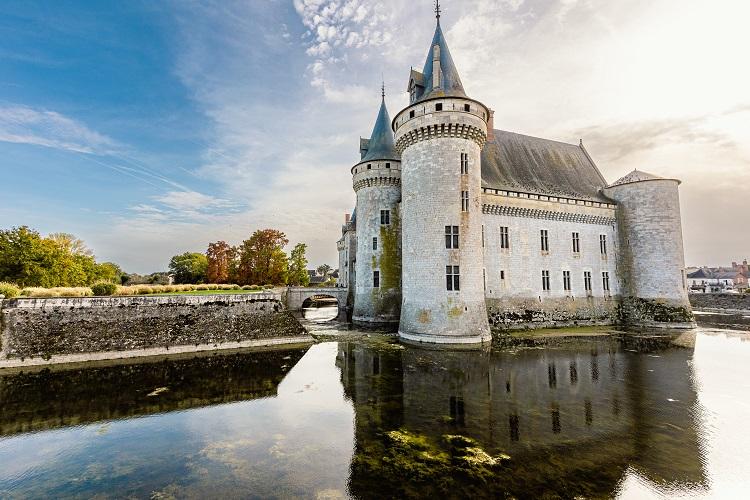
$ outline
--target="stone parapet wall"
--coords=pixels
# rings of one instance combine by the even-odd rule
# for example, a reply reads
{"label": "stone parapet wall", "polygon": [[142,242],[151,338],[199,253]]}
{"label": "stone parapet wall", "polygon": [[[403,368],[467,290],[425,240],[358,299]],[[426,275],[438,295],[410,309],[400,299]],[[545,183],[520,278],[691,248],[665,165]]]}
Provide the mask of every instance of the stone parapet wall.
{"label": "stone parapet wall", "polygon": [[220,348],[221,344],[251,342],[272,344],[281,338],[305,341],[307,337],[302,326],[283,306],[280,295],[272,293],[257,294],[198,296],[25,299],[4,300],[2,304],[2,343],[0,353],[0,363],[31,359],[48,360],[54,357],[74,356],[81,361],[81,355],[96,353],[110,353],[127,352],[129,357],[137,356],[137,350],[178,349],[212,346]]}
{"label": "stone parapet wall", "polygon": [[535,298],[487,298],[488,315],[491,328],[496,331],[584,326],[611,325],[618,323],[619,298],[587,297],[589,298],[558,298],[539,300]]}
{"label": "stone parapet wall", "polygon": [[750,293],[740,294],[701,294],[690,294],[689,299],[693,308],[698,309],[720,309],[746,311],[750,311]]}

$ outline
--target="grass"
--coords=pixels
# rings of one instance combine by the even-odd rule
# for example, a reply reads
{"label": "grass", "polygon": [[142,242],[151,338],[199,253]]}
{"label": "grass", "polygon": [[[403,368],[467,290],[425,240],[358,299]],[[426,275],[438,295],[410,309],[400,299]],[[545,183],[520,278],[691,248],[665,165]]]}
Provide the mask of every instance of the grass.
{"label": "grass", "polygon": [[196,291],[176,292],[172,292],[149,294],[149,296],[200,296],[223,295],[250,294],[256,294],[264,292],[264,290],[194,290]]}

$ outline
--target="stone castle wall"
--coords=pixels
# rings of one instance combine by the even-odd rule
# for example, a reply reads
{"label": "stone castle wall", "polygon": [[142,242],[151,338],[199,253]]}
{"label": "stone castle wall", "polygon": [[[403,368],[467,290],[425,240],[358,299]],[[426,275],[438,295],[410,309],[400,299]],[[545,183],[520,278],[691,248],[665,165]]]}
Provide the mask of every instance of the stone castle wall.
{"label": "stone castle wall", "polygon": [[[389,323],[398,322],[400,316],[401,296],[400,284],[401,278],[401,235],[399,219],[399,204],[401,200],[401,163],[393,160],[362,163],[353,168],[354,185],[357,196],[357,215],[356,276],[353,320],[358,323]],[[381,224],[381,210],[389,210],[389,224],[385,225]],[[378,288],[374,288],[374,270],[379,272],[380,283]],[[377,239],[377,249],[373,245],[373,239]]]}
{"label": "stone castle wall", "polygon": [[[263,293],[241,295],[35,299],[15,299],[2,301],[2,342],[0,353],[0,362],[36,359],[47,360],[54,357],[77,356],[95,353],[112,353],[154,349],[175,349],[248,342],[275,344],[275,339],[308,340],[304,330],[291,313],[285,311],[278,294]],[[98,359],[108,359],[106,355]]]}
{"label": "stone castle wall", "polygon": [[663,323],[670,323],[690,325],[693,321],[687,290],[687,282],[685,273],[683,239],[678,186],[680,181],[669,179],[655,179],[613,186],[604,190],[606,195],[618,202],[617,218],[620,229],[621,267],[624,322],[644,326],[658,326]]}
{"label": "stone castle wall", "polygon": [[[476,342],[490,337],[483,289],[481,231],[481,149],[486,133],[486,123],[473,113],[444,111],[422,115],[402,123],[397,132],[397,147],[404,148],[402,156],[403,299],[400,330],[402,337],[414,340],[423,338],[433,342]],[[447,265],[460,267],[460,291],[446,291],[446,269]],[[460,249],[446,249],[445,226],[460,226]],[[461,175],[461,153],[468,153],[469,163],[468,175]],[[461,191],[469,191],[469,212],[462,212]],[[434,107],[438,101],[416,105],[412,108]],[[451,99],[443,102],[443,109],[452,110]],[[397,117],[397,123],[410,113],[408,108]]]}

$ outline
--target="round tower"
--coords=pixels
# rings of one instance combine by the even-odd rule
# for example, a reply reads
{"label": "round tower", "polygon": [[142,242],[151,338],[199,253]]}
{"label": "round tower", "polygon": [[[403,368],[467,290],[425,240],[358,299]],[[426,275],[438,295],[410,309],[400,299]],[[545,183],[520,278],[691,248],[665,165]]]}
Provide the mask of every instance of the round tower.
{"label": "round tower", "polygon": [[394,118],[393,126],[396,136],[396,150],[401,154],[402,230],[403,297],[399,333],[402,338],[409,341],[446,344],[479,344],[491,340],[483,284],[483,265],[481,197],[481,151],[487,139],[488,107],[466,95],[443,34],[438,9],[438,22],[423,72],[412,70],[409,83],[410,104]]}
{"label": "round tower", "polygon": [[604,193],[618,204],[617,217],[619,228],[622,260],[620,269],[623,291],[623,322],[637,326],[690,327],[695,325],[688,297],[679,196],[679,180],[662,178],[636,170],[604,189]]}
{"label": "round tower", "polygon": [[370,139],[361,139],[361,161],[352,168],[354,189],[356,193],[357,230],[356,275],[353,322],[363,324],[380,324],[397,323],[400,317],[401,295],[401,217],[399,209],[401,198],[401,164],[400,157],[395,148],[390,118],[385,102],[385,92],[383,88],[381,107]]}

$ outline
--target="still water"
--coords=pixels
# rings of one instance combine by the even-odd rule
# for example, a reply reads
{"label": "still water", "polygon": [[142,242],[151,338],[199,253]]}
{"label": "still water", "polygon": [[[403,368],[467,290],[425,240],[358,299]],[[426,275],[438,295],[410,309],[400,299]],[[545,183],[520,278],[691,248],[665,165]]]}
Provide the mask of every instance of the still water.
{"label": "still water", "polygon": [[[664,340],[610,336],[559,339],[485,352],[437,351],[399,345],[392,337],[372,332],[355,332],[330,324],[323,326],[334,340],[303,348],[185,358],[151,363],[0,374],[0,498],[401,498],[405,497],[630,498],[747,498],[750,475],[750,333],[718,326],[715,320],[697,331],[693,347],[681,347]],[[315,310],[308,316],[322,322],[324,311]]]}

